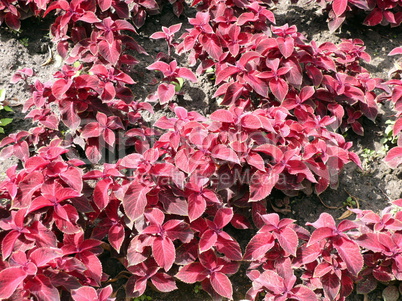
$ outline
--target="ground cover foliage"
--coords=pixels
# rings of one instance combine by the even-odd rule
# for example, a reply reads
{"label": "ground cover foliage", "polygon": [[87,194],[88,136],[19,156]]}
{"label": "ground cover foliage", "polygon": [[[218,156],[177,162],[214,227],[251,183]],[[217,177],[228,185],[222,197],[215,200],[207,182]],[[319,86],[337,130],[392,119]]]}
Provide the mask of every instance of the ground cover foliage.
{"label": "ground cover foliage", "polygon": [[[250,287],[244,298],[248,300],[345,300],[354,290],[366,295],[381,283],[389,284],[383,292],[385,300],[397,300],[400,291],[394,280],[402,280],[402,200],[396,200],[381,212],[351,209],[356,215],[355,220],[344,220],[337,224],[331,215],[323,212],[317,221],[309,223],[310,231],[290,219],[268,211],[266,198],[276,191],[288,196],[318,194],[338,185],[339,174],[347,163],[362,165],[344,134],[349,130],[364,136],[363,118],[376,120],[379,102],[394,103],[396,118],[393,134],[399,137],[402,128],[401,109],[402,81],[397,78],[388,81],[371,76],[361,63],[371,60],[361,39],[346,39],[339,43],[308,41],[292,23],[277,27],[270,2],[258,1],[132,1],[3,1],[0,7],[0,20],[13,29],[20,29],[20,20],[30,15],[55,18],[49,30],[63,64],[48,82],[30,81],[34,71],[29,67],[19,70],[12,78],[13,83],[24,81],[30,84],[31,95],[24,105],[24,113],[36,124],[31,129],[10,134],[0,142],[2,158],[18,157],[19,163],[7,170],[6,177],[0,184],[1,243],[0,300],[114,300],[119,276],[125,276],[125,298],[140,298],[150,286],[164,293],[177,289],[177,282],[200,283],[213,300],[233,299],[233,287],[229,276],[237,273],[241,265],[245,266]],[[187,5],[197,11],[188,21],[190,26],[182,31],[181,24],[161,28],[149,38],[166,40],[166,51],[158,53],[156,61],[146,67],[158,75],[150,82],[156,89],[145,99],[138,99],[131,89],[136,84],[131,75],[140,62],[135,55],[150,52],[136,41],[136,33],[150,15],[157,15],[165,5],[180,16]],[[324,3],[328,12],[330,29],[335,30],[355,7],[368,11],[365,24],[400,25],[399,2],[334,1]],[[208,115],[189,110],[175,103],[176,96],[188,82],[195,82],[205,73],[212,74],[215,86],[213,97],[220,106]],[[393,168],[402,163],[402,137],[384,159]],[[122,273],[113,278],[105,273],[105,253],[121,264]],[[232,230],[251,233],[248,243],[242,247]],[[163,108],[166,112],[152,124],[145,118]],[[390,55],[402,54],[397,47]]]}

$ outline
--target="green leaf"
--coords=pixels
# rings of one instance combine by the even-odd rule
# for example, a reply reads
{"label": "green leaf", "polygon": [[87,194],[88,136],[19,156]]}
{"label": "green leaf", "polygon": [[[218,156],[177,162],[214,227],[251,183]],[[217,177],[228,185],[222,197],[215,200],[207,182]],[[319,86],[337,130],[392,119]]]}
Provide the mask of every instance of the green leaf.
{"label": "green leaf", "polygon": [[1,108],[8,112],[14,112],[11,107],[7,106],[3,106],[5,107]]}
{"label": "green leaf", "polygon": [[176,80],[172,82],[174,84],[175,88],[175,92],[177,92],[181,91],[182,87],[183,87],[184,81],[182,78],[177,78]]}
{"label": "green leaf", "polygon": [[3,127],[9,124],[13,121],[13,118],[3,118],[1,119],[0,120],[0,126]]}
{"label": "green leaf", "polygon": [[0,89],[0,103],[4,102],[6,94],[6,90],[4,89]]}

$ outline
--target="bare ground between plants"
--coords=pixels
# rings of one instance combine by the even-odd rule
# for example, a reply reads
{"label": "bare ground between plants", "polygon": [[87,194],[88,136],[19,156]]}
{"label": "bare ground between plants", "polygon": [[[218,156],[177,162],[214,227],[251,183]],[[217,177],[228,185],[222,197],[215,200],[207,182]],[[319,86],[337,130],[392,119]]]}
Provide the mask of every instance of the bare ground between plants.
{"label": "bare ground between plants", "polygon": [[[354,142],[353,150],[360,155],[364,170],[349,164],[339,176],[339,186],[337,190],[328,190],[319,197],[313,195],[307,196],[302,194],[289,199],[280,194],[273,194],[269,199],[276,211],[296,220],[300,225],[316,220],[321,212],[327,212],[338,218],[347,210],[346,206],[354,205],[351,200],[357,203],[361,208],[376,211],[383,209],[388,202],[402,197],[402,168],[390,169],[382,160],[385,146],[383,140],[387,120],[394,119],[388,104],[381,104],[380,113],[375,123],[364,119],[365,136],[361,137],[349,132],[348,139]],[[49,22],[31,18],[23,22],[21,32],[17,33],[0,26],[0,69],[2,73],[0,80],[0,89],[6,89],[6,98],[15,111],[7,115],[15,120],[5,130],[9,133],[30,128],[30,124],[21,112],[22,105],[29,96],[27,88],[21,83],[14,85],[8,82],[15,71],[24,67],[32,67],[37,72],[35,77],[44,81],[52,79],[52,74],[58,69],[57,60],[47,63],[52,45],[48,36]],[[326,16],[320,13],[319,8],[312,4],[300,3],[296,5],[281,4],[273,9],[279,26],[288,23],[296,26],[309,40],[338,42],[342,39],[358,38],[364,41],[367,51],[372,57],[371,63],[364,65],[373,75],[387,80],[389,71],[393,68],[396,58],[386,56],[395,47],[402,45],[402,29],[377,26],[369,28],[362,25],[363,15],[356,15],[348,18],[341,31],[332,34],[327,30]],[[156,87],[144,85],[153,75],[144,68],[153,62],[158,52],[166,50],[164,42],[149,40],[149,35],[165,26],[180,23],[186,28],[186,15],[179,18],[174,16],[171,9],[166,9],[162,16],[150,17],[135,39],[146,49],[152,49],[148,56],[143,55],[137,56],[141,63],[137,66],[132,75],[137,84],[133,88],[137,99],[142,99]],[[214,83],[205,76],[201,76],[198,84],[186,84],[183,95],[178,97],[177,102],[188,109],[207,114],[217,105],[212,97],[214,90]],[[178,283],[179,290],[164,295],[148,289],[146,294],[156,300],[188,301],[209,300],[207,293],[198,290],[197,286]],[[234,300],[239,300],[243,298],[250,284],[245,274],[245,264],[241,270],[231,278],[234,288]],[[113,277],[119,273],[120,265],[106,253],[101,256],[106,265],[104,270]],[[251,231],[233,233],[243,245],[248,241]],[[12,160],[8,160],[0,163],[0,174],[4,175],[5,170],[16,162]],[[382,300],[379,289],[368,296],[367,300]],[[347,300],[364,300],[362,295],[352,295]],[[122,288],[117,295],[117,300],[124,300]],[[166,113],[162,111],[156,113],[150,120]],[[186,13],[190,18],[194,12],[187,8]],[[183,57],[181,63],[186,64]]]}

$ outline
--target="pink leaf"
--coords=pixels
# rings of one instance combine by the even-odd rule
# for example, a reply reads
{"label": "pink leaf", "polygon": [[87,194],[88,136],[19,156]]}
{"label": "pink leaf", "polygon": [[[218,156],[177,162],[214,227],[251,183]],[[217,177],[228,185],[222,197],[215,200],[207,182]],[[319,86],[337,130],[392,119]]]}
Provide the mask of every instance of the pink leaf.
{"label": "pink leaf", "polygon": [[90,11],[85,11],[83,15],[78,19],[81,21],[82,21],[93,24],[94,23],[100,22],[101,20],[97,18],[97,17],[94,12]]}
{"label": "pink leaf", "polygon": [[388,55],[390,56],[402,54],[402,47],[397,47],[393,49]]}
{"label": "pink leaf", "polygon": [[98,296],[96,290],[92,287],[87,286],[83,286],[78,289],[74,290],[72,290],[72,294],[71,295],[74,301],[89,301],[98,300]]}
{"label": "pink leaf", "polygon": [[279,179],[279,175],[273,171],[269,172],[264,172],[257,170],[253,175],[251,179],[250,188],[250,201],[254,202],[259,201],[265,198],[269,195]]}
{"label": "pink leaf", "polygon": [[133,182],[129,187],[126,192],[123,199],[123,206],[126,214],[130,219],[130,220],[134,221],[143,215],[145,208],[147,204],[147,197],[146,195],[152,188],[137,182]]}
{"label": "pink leaf", "polygon": [[48,262],[52,260],[57,258],[61,258],[63,256],[63,252],[59,249],[57,248],[43,247],[42,248],[38,248],[33,251],[30,255],[30,259],[37,267],[41,267],[47,265]]}
{"label": "pink leaf", "polygon": [[342,259],[346,264],[349,271],[355,276],[359,273],[362,268],[364,263],[362,254],[360,253],[360,249],[358,245],[354,242],[342,237],[340,237],[334,241],[334,245],[339,254]]}
{"label": "pink leaf", "polygon": [[252,166],[253,166],[261,171],[265,172],[265,163],[263,159],[258,153],[250,152],[248,156],[246,158],[247,163]]}
{"label": "pink leaf", "polygon": [[294,50],[294,41],[292,37],[288,37],[284,38],[282,37],[278,37],[277,39],[278,47],[280,51],[285,58],[287,58],[291,56]]}
{"label": "pink leaf", "polygon": [[99,52],[105,60],[106,60],[111,63],[111,64],[116,65],[119,58],[121,49],[120,50],[120,45],[115,41],[114,40],[112,44],[110,44],[106,41],[100,41],[98,45]]}
{"label": "pink leaf", "polygon": [[112,3],[112,0],[99,0],[97,1],[99,6],[103,12],[107,10],[111,7]]}
{"label": "pink leaf", "polygon": [[175,86],[171,84],[167,84],[163,83],[159,85],[158,90],[158,95],[160,104],[162,105],[167,103],[174,97],[175,93]]}
{"label": "pink leaf", "polygon": [[228,224],[229,224],[233,217],[234,213],[232,208],[220,208],[215,215],[214,220],[215,226],[216,224],[217,229],[222,229]]}
{"label": "pink leaf", "polygon": [[331,300],[336,300],[336,298],[340,290],[340,281],[337,275],[336,275],[332,273],[328,273],[325,275],[320,279],[326,296]]}
{"label": "pink leaf", "polygon": [[174,276],[185,283],[192,283],[199,282],[203,280],[207,277],[208,273],[206,269],[201,263],[197,262],[193,263],[191,263],[181,268],[177,274]]}
{"label": "pink leaf", "polygon": [[211,249],[216,244],[217,238],[218,237],[215,231],[208,229],[201,235],[199,243],[199,247],[200,253],[204,252]]}
{"label": "pink leaf", "polygon": [[164,236],[160,237],[156,237],[153,243],[152,248],[153,255],[156,261],[160,267],[164,268],[165,271],[169,271],[172,266],[175,260],[176,253],[175,251],[175,247],[172,241],[168,237]]}
{"label": "pink leaf", "polygon": [[222,81],[226,80],[231,76],[239,72],[239,69],[236,67],[232,66],[223,67],[223,68],[217,72],[216,76],[215,85],[219,85]]}
{"label": "pink leaf", "polygon": [[278,234],[278,232],[274,232],[274,234],[279,243],[284,250],[288,253],[294,255],[292,256],[296,256],[296,252],[298,245],[298,237],[295,231],[290,228],[285,227],[280,230]]}
{"label": "pink leaf", "polygon": [[19,237],[21,232],[14,230],[6,234],[2,240],[1,244],[2,254],[2,259],[4,260],[12,253],[14,249],[15,243]]}
{"label": "pink leaf", "polygon": [[392,168],[397,168],[402,162],[402,147],[398,147],[400,146],[392,148],[390,151],[389,151],[384,159],[387,164]]}
{"label": "pink leaf", "polygon": [[19,185],[22,193],[21,207],[27,207],[31,202],[33,194],[39,189],[40,189],[44,182],[44,178],[42,173],[38,171],[36,171],[29,174],[25,177],[23,181],[21,181]]}
{"label": "pink leaf", "polygon": [[382,10],[379,8],[374,8],[371,12],[366,18],[363,23],[364,24],[370,26],[374,26],[379,24],[382,22],[383,18]]}
{"label": "pink leaf", "polygon": [[242,126],[243,127],[249,129],[258,129],[262,127],[262,124],[259,118],[256,116],[249,114],[246,115],[242,117],[240,122]]}
{"label": "pink leaf", "polygon": [[165,273],[156,273],[151,279],[152,284],[160,291],[163,292],[170,292],[176,289],[177,289],[176,283],[173,277]]}
{"label": "pink leaf", "polygon": [[27,275],[25,271],[22,268],[18,267],[10,267],[0,271],[0,299],[8,299],[14,292],[26,277]]}
{"label": "pink leaf", "polygon": [[348,3],[348,0],[334,0],[332,4],[332,8],[336,16],[338,16],[342,15],[345,11],[347,7]]}
{"label": "pink leaf", "polygon": [[50,301],[60,301],[60,294],[57,288],[53,286],[53,285],[49,278],[41,274],[39,274],[34,277],[34,278],[29,280],[25,283],[26,287],[29,287],[29,290],[31,294],[35,296],[37,300]]}
{"label": "pink leaf", "polygon": [[81,137],[86,138],[94,137],[98,137],[102,134],[101,133],[100,127],[98,122],[90,122],[92,123],[88,123],[84,128],[81,133]]}
{"label": "pink leaf", "polygon": [[190,221],[193,221],[200,217],[205,211],[206,207],[206,202],[204,198],[200,195],[192,193],[188,197],[188,213]]}
{"label": "pink leaf", "polygon": [[186,68],[179,68],[177,72],[178,77],[179,77],[192,81],[194,83],[198,82],[197,81],[197,79],[193,72],[190,69]]}
{"label": "pink leaf", "polygon": [[118,252],[119,252],[125,237],[125,233],[124,228],[120,223],[115,223],[117,224],[113,224],[109,230],[108,235],[108,239],[112,247]]}
{"label": "pink leaf", "polygon": [[220,272],[214,272],[216,273],[212,273],[210,280],[213,288],[218,294],[229,299],[232,299],[233,289],[232,290],[232,285],[228,277],[224,274]]}
{"label": "pink leaf", "polygon": [[236,153],[230,148],[222,144],[221,144],[214,147],[211,153],[211,156],[218,159],[233,162],[239,164],[240,164],[239,158],[238,157]]}
{"label": "pink leaf", "polygon": [[105,178],[97,183],[93,192],[93,198],[94,202],[98,208],[98,209],[102,211],[108,204],[109,202],[109,197],[108,190],[113,181],[109,178]]}
{"label": "pink leaf", "polygon": [[234,118],[231,112],[222,109],[218,109],[210,115],[211,120],[222,122],[232,123],[234,122]]}
{"label": "pink leaf", "polygon": [[283,79],[279,78],[278,79],[274,79],[270,80],[269,85],[271,91],[278,100],[282,102],[285,98],[289,90],[288,85]]}
{"label": "pink leaf", "polygon": [[258,260],[262,258],[265,254],[268,251],[274,246],[275,242],[273,237],[272,234],[268,233],[257,233],[249,242],[246,248],[245,254],[244,257],[245,260]]}

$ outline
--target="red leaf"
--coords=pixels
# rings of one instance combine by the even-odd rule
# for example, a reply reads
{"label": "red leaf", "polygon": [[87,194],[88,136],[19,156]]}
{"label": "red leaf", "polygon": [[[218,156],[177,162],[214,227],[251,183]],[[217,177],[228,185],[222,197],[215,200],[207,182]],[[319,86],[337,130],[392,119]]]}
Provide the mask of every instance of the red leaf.
{"label": "red leaf", "polygon": [[269,86],[272,92],[276,98],[282,102],[285,98],[287,94],[289,89],[288,85],[283,79],[279,78],[277,79],[273,79],[269,81]]}
{"label": "red leaf", "polygon": [[19,186],[22,193],[21,206],[21,208],[29,206],[31,202],[33,194],[42,187],[42,186],[44,182],[44,178],[42,173],[38,171],[36,171],[27,175],[24,179],[24,180],[20,182]]}
{"label": "red leaf", "polygon": [[370,26],[374,26],[379,24],[382,22],[383,18],[382,10],[379,8],[374,8],[371,12],[366,18],[363,23],[364,24]]}
{"label": "red leaf", "polygon": [[253,166],[263,172],[265,172],[265,163],[262,157],[257,153],[250,152],[248,156],[246,158],[247,163],[252,166]]}
{"label": "red leaf", "polygon": [[398,147],[400,146],[392,148],[390,151],[389,151],[384,159],[387,164],[392,168],[397,168],[402,162],[402,147]]}
{"label": "red leaf", "polygon": [[54,260],[52,259],[61,258],[63,255],[63,251],[62,253],[61,249],[55,248],[46,247],[42,247],[34,250],[30,255],[30,259],[37,267],[41,267],[47,265],[49,261]]}
{"label": "red leaf", "polygon": [[118,252],[119,252],[125,237],[125,232],[124,227],[119,223],[115,223],[117,224],[113,224],[109,230],[108,234],[108,238],[109,242],[114,249]]}
{"label": "red leaf", "polygon": [[180,77],[191,81],[194,83],[198,82],[197,81],[197,79],[193,72],[190,69],[186,68],[178,68],[177,74],[179,78]]}
{"label": "red leaf", "polygon": [[278,47],[280,51],[285,58],[287,58],[291,56],[294,50],[294,41],[292,37],[288,37],[284,38],[282,37],[278,37],[277,39]]}
{"label": "red leaf", "polygon": [[161,105],[168,103],[175,95],[175,85],[163,83],[159,85],[158,89],[158,93],[159,101]]}
{"label": "red leaf", "polygon": [[399,135],[398,134],[402,129],[402,118],[398,118],[395,123],[393,127],[393,136]]}
{"label": "red leaf", "polygon": [[242,126],[243,127],[249,129],[258,129],[262,127],[262,124],[259,118],[256,116],[249,114],[246,115],[242,117],[240,122]]}
{"label": "red leaf", "polygon": [[336,298],[340,290],[340,281],[337,275],[336,275],[332,273],[328,273],[325,275],[320,279],[326,296],[331,300],[336,300]]}
{"label": "red leaf", "polygon": [[342,16],[336,16],[328,22],[328,27],[330,31],[330,33],[333,33],[341,26],[345,19],[345,15],[340,15]]}
{"label": "red leaf", "polygon": [[360,253],[360,249],[358,245],[354,242],[342,237],[340,237],[334,241],[334,245],[339,254],[342,259],[346,264],[349,271],[355,276],[359,273],[362,268],[364,263],[362,254]]}
{"label": "red leaf", "polygon": [[152,284],[160,291],[163,292],[170,292],[176,289],[177,289],[176,283],[173,277],[165,273],[156,273],[151,279]]}
{"label": "red leaf", "polygon": [[402,54],[402,47],[397,47],[393,49],[388,55],[390,56]]}
{"label": "red leaf", "polygon": [[204,198],[200,195],[193,193],[188,196],[188,217],[189,215],[190,222],[195,220],[201,216],[205,211],[206,207],[206,202]]}
{"label": "red leaf", "polygon": [[99,285],[100,285],[101,280],[103,272],[102,269],[102,265],[100,261],[96,255],[89,251],[84,251],[80,253],[78,257],[87,268],[84,273],[86,276],[92,279]]}
{"label": "red leaf", "polygon": [[169,271],[172,266],[175,260],[175,256],[176,254],[174,245],[170,238],[166,237],[167,236],[163,236],[161,237],[156,237],[154,240],[152,247],[152,252],[156,262],[157,262],[160,267],[164,268],[165,271]]}
{"label": "red leaf", "polygon": [[147,197],[146,195],[152,188],[137,182],[133,182],[128,188],[124,196],[123,201],[123,206],[126,214],[130,219],[130,220],[134,221],[142,216],[145,210],[147,203]]}
{"label": "red leaf", "polygon": [[100,22],[101,20],[97,18],[96,14],[94,12],[90,11],[85,11],[84,13],[78,20],[93,24],[94,23]]}
{"label": "red leaf", "polygon": [[283,249],[288,253],[294,255],[292,256],[296,256],[296,252],[298,245],[298,237],[295,231],[290,228],[287,227],[283,228],[278,232],[274,231],[274,235]]}
{"label": "red leaf", "polygon": [[211,154],[211,156],[218,159],[226,161],[234,162],[235,163],[240,164],[239,158],[238,157],[236,153],[230,148],[222,144],[218,145],[217,145],[212,149]]}
{"label": "red leaf", "polygon": [[98,137],[102,134],[101,133],[100,127],[98,122],[90,122],[92,123],[88,123],[84,128],[81,133],[81,137],[85,138]]}
{"label": "red leaf", "polygon": [[97,0],[97,2],[99,6],[103,12],[107,10],[111,7],[112,3],[112,0]]}
{"label": "red leaf", "polygon": [[86,286],[84,286],[72,291],[71,295],[74,301],[87,301],[98,300],[98,296],[96,290],[92,287]]}
{"label": "red leaf", "polygon": [[201,263],[197,262],[193,263],[191,263],[181,268],[177,274],[174,276],[185,283],[192,283],[199,282],[203,280],[207,277],[208,273],[206,269]]}
{"label": "red leaf", "polygon": [[274,172],[264,172],[257,170],[253,175],[251,179],[250,188],[250,197],[249,201],[253,202],[261,200],[265,198],[269,195],[279,179],[279,175]]}
{"label": "red leaf", "polygon": [[22,268],[18,267],[10,267],[0,271],[0,299],[8,299],[14,292],[26,277],[27,275],[25,271]]}
{"label": "red leaf", "polygon": [[210,115],[210,119],[216,121],[222,122],[233,123],[234,121],[234,117],[231,112],[228,111],[223,109],[219,109],[215,111]]}
{"label": "red leaf", "polygon": [[93,194],[93,198],[94,202],[98,208],[98,209],[102,211],[108,204],[109,202],[109,197],[108,190],[110,186],[113,182],[110,178],[106,178],[104,179],[99,181],[96,185]]}
{"label": "red leaf", "polygon": [[19,231],[13,230],[6,234],[2,240],[1,244],[2,254],[2,259],[4,260],[13,252],[16,240],[17,240],[20,235],[20,233]]}
{"label": "red leaf", "polygon": [[295,296],[298,300],[303,301],[317,301],[318,299],[317,295],[309,288],[305,286],[301,285],[297,285],[299,286],[294,287],[292,291]]}
{"label": "red leaf", "polygon": [[215,85],[218,85],[223,81],[227,79],[231,76],[239,72],[239,70],[237,67],[231,66],[227,66],[225,67],[224,67],[216,73],[216,76]]}
{"label": "red leaf", "polygon": [[244,256],[244,260],[252,260],[252,261],[261,259],[265,254],[268,251],[274,246],[275,242],[273,237],[271,233],[257,233],[249,242],[246,248],[245,254]]}
{"label": "red leaf", "polygon": [[4,18],[7,25],[9,27],[14,30],[19,31],[21,26],[21,23],[18,16],[15,15],[10,12],[8,12],[5,14],[5,18]]}
{"label": "red leaf", "polygon": [[99,42],[98,47],[99,52],[105,60],[114,65],[116,65],[118,60],[120,56],[121,49],[120,44],[119,44],[115,41],[114,40],[112,44],[110,44],[106,41],[103,41]]}
{"label": "red leaf", "polygon": [[204,48],[205,50],[214,60],[219,61],[220,58],[223,53],[223,51],[218,38],[216,35],[202,35],[200,42]]}
{"label": "red leaf", "polygon": [[61,98],[69,89],[71,85],[72,81],[70,80],[62,79],[60,79],[53,83],[52,87],[52,91],[53,95],[57,98]]}
{"label": "red leaf", "polygon": [[348,0],[334,0],[332,4],[332,8],[336,16],[338,16],[342,15],[345,11],[347,7],[348,3]]}
{"label": "red leaf", "polygon": [[222,229],[228,224],[229,224],[233,217],[234,213],[232,208],[220,208],[215,215],[214,219],[214,223],[215,223],[217,229]]}
{"label": "red leaf", "polygon": [[233,289],[232,290],[232,285],[228,277],[224,274],[220,272],[214,272],[216,273],[212,273],[210,280],[213,288],[218,294],[229,299],[232,299]]}
{"label": "red leaf", "polygon": [[218,237],[215,231],[208,229],[201,235],[199,243],[199,249],[200,253],[204,252],[212,248],[216,243]]}

